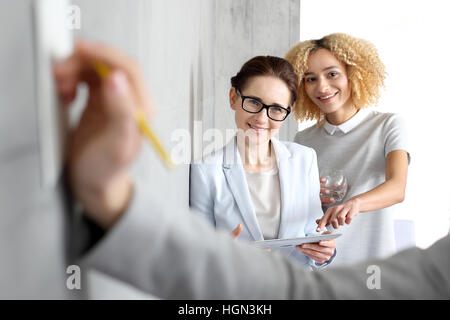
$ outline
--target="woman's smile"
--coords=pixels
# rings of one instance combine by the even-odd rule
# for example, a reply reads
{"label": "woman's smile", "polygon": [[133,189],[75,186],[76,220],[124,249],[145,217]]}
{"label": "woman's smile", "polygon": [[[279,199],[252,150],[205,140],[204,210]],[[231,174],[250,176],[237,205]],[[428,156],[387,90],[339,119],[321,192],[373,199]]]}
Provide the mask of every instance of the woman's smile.
{"label": "woman's smile", "polygon": [[340,92],[338,91],[336,92],[331,94],[323,95],[322,95],[316,98],[318,99],[322,102],[329,102]]}
{"label": "woman's smile", "polygon": [[250,129],[254,130],[257,134],[264,132],[265,132],[270,129],[268,128],[259,126],[250,124],[251,123],[247,123],[247,125],[248,125]]}

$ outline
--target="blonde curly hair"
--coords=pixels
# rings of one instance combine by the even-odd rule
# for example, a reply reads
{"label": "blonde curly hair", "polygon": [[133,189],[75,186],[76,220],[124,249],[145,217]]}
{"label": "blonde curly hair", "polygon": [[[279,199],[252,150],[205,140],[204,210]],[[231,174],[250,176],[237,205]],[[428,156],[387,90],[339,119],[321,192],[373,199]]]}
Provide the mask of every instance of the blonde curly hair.
{"label": "blonde curly hair", "polygon": [[304,74],[307,70],[307,62],[310,55],[314,52],[321,48],[329,50],[338,60],[346,65],[351,91],[351,98],[357,109],[364,108],[377,102],[380,96],[380,90],[384,85],[384,81],[386,77],[385,67],[379,58],[377,50],[373,44],[368,41],[350,36],[351,35],[340,33],[334,33],[317,40],[310,40],[301,42],[292,47],[288,52],[285,57],[293,66],[299,78],[298,98],[293,108],[293,115],[296,120],[316,120],[320,124],[325,120],[325,115],[311,100],[306,93],[305,88]]}

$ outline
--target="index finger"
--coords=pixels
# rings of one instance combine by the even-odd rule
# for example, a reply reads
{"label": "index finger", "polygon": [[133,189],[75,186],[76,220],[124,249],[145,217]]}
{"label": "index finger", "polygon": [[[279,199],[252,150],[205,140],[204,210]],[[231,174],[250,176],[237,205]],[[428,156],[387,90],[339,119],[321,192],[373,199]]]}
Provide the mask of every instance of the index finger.
{"label": "index finger", "polygon": [[328,221],[328,217],[329,217],[328,215],[324,215],[320,220],[318,224],[318,227],[316,229],[317,231],[321,231],[326,225]]}
{"label": "index finger", "polygon": [[75,51],[78,56],[85,62],[101,62],[105,64],[109,67],[115,69],[120,69],[131,76],[133,78],[139,76],[139,70],[136,63],[130,57],[118,50],[112,47],[105,44],[95,42],[91,42],[86,40],[81,39],[77,39],[75,43]]}

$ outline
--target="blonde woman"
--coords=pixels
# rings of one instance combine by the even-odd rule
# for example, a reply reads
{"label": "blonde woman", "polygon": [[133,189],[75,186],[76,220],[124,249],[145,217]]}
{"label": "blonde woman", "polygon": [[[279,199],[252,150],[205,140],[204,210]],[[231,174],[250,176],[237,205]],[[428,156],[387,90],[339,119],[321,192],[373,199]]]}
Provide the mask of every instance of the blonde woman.
{"label": "blonde woman", "polygon": [[351,263],[370,258],[387,256],[395,252],[395,242],[392,206],[404,200],[409,160],[407,149],[406,133],[402,119],[394,113],[383,113],[366,109],[377,102],[386,75],[384,66],[379,57],[376,49],[370,42],[337,32],[319,39],[300,42],[288,51],[286,58],[293,66],[299,78],[298,98],[293,108],[294,117],[298,120],[317,120],[316,124],[298,133],[295,138],[295,142],[312,148],[317,152],[319,171],[325,168],[343,170],[348,182],[348,190],[346,196],[339,203],[328,197],[321,197],[325,213],[318,223],[318,232],[326,226],[331,226],[344,234],[337,240],[340,252],[333,265]]}

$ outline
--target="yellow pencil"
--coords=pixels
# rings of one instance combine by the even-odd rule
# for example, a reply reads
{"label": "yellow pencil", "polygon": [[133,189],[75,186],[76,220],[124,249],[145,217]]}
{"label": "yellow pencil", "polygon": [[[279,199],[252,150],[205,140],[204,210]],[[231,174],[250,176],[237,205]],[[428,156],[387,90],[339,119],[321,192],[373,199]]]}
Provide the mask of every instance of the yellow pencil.
{"label": "yellow pencil", "polygon": [[[142,109],[138,109],[135,113],[135,119],[140,130],[144,135],[151,143],[163,161],[169,169],[174,169],[175,165],[172,160],[170,156],[163,146],[162,144],[153,131],[147,121],[145,113]],[[110,71],[108,67],[102,63],[98,62],[93,65],[94,69],[101,78],[107,77]]]}

